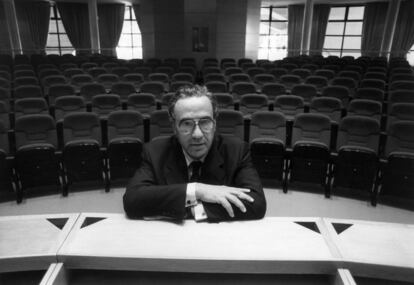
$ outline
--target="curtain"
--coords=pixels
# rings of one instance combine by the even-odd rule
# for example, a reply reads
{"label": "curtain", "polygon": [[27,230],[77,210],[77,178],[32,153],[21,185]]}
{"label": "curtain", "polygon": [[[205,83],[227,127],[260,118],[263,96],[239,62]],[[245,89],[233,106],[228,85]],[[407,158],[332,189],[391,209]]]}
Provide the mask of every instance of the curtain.
{"label": "curtain", "polygon": [[101,53],[105,55],[116,56],[116,47],[120,38],[122,30],[124,20],[125,6],[124,4],[99,4],[98,7],[99,30]]}
{"label": "curtain", "polygon": [[387,16],[388,4],[387,2],[376,2],[372,3],[367,3],[365,7],[364,16],[363,26],[362,30],[361,53],[364,56],[368,56],[372,57],[379,56],[381,47],[382,39],[384,33],[386,16]]}
{"label": "curtain", "polygon": [[63,24],[69,39],[75,49],[77,54],[89,54],[91,49],[90,33],[89,24],[88,4],[76,3],[70,3],[58,2],[57,5]]}
{"label": "curtain", "polygon": [[313,17],[312,22],[312,26],[310,44],[310,55],[321,55],[322,53],[325,35],[328,22],[329,14],[330,10],[330,6],[325,4],[321,4],[319,5],[314,5]]}
{"label": "curtain", "polygon": [[414,1],[412,0],[401,2],[401,4],[398,16],[397,21],[391,52],[391,57],[406,57],[406,55],[414,43],[414,18],[413,14],[414,8]]}
{"label": "curtain", "polygon": [[300,55],[301,42],[302,36],[302,31],[304,11],[304,5],[289,5],[288,8],[288,57]]}
{"label": "curtain", "polygon": [[9,33],[8,29],[6,16],[5,12],[6,10],[5,3],[4,1],[0,1],[0,54],[11,54],[10,36]]}
{"label": "curtain", "polygon": [[133,9],[135,14],[136,20],[139,28],[141,29],[141,8],[139,4],[135,4],[134,6],[133,4]]}
{"label": "curtain", "polygon": [[50,4],[47,2],[34,2],[24,1],[22,2],[16,1],[15,4],[19,28],[22,47],[24,54],[44,54],[46,46],[48,34],[50,18]]}

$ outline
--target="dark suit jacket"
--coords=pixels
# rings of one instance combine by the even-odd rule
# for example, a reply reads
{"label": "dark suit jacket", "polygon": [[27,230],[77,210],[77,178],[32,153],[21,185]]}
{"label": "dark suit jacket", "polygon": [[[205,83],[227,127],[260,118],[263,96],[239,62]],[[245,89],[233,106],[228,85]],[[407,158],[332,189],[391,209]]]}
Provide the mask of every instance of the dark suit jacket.
{"label": "dark suit jacket", "polygon": [[[175,136],[167,138],[161,138],[144,145],[142,164],[130,181],[126,189],[123,199],[125,211],[129,217],[136,218],[147,216],[161,215],[182,220],[186,214],[185,204],[188,173],[185,159],[182,148]],[[260,179],[252,164],[248,144],[235,137],[224,137],[217,135],[206,157],[201,170],[200,183],[231,186],[251,189],[249,194],[255,202],[242,201],[247,209],[246,213],[241,212],[236,206],[232,205],[235,215],[235,219],[258,219],[264,216],[266,209],[266,203]],[[226,210],[219,204],[202,202],[208,217],[208,221],[219,221],[231,219]]]}

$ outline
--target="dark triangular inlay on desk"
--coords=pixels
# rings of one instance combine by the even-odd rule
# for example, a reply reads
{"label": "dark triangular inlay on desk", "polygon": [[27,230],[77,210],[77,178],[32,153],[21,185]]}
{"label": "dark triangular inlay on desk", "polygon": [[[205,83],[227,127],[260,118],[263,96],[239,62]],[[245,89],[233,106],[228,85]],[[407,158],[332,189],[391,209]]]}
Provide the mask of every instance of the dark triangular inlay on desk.
{"label": "dark triangular inlay on desk", "polygon": [[83,228],[98,222],[102,220],[106,219],[106,217],[89,217],[85,218],[85,219],[83,223],[82,222],[81,228]]}
{"label": "dark triangular inlay on desk", "polygon": [[48,221],[61,230],[62,230],[68,220],[68,218],[50,218],[46,220],[48,220]]}
{"label": "dark triangular inlay on desk", "polygon": [[294,222],[302,226],[315,232],[320,233],[320,231],[316,223],[314,222]]}
{"label": "dark triangular inlay on desk", "polygon": [[332,223],[333,226],[338,235],[340,234],[352,226],[353,224],[337,223]]}

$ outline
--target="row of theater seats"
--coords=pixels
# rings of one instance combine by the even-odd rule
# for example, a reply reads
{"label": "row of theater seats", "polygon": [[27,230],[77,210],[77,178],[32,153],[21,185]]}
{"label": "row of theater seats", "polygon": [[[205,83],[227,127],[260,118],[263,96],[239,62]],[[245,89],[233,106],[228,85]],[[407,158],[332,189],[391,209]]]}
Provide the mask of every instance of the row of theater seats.
{"label": "row of theater seats", "polygon": [[[400,201],[402,205],[413,204],[414,166],[414,122],[406,121],[395,122],[390,126],[383,152],[380,148],[380,127],[378,121],[369,117],[355,116],[344,116],[335,132],[330,119],[323,114],[307,113],[296,115],[291,125],[282,113],[273,111],[257,111],[252,114],[250,124],[246,124],[242,114],[234,110],[220,110],[217,120],[217,132],[226,135],[234,135],[246,140],[250,143],[253,161],[264,181],[281,182],[285,191],[295,182],[315,183],[323,187],[326,197],[335,194],[346,194],[340,189],[355,189],[351,193],[355,193],[371,201],[374,206],[379,198],[392,198]],[[77,112],[66,115],[59,127],[50,115],[24,115],[16,121],[15,135],[16,152],[10,152],[8,133],[4,126],[0,125],[1,145],[0,157],[2,189],[8,189],[9,195],[13,193],[12,187],[14,183],[18,203],[22,200],[24,194],[34,187],[49,185],[61,185],[63,195],[67,195],[70,186],[82,181],[101,180],[108,192],[111,182],[121,178],[126,179],[131,176],[140,163],[140,154],[147,131],[152,139],[171,135],[173,131],[166,109],[152,112],[147,127],[140,112],[128,110],[110,112],[104,125],[97,114],[86,112]]]}

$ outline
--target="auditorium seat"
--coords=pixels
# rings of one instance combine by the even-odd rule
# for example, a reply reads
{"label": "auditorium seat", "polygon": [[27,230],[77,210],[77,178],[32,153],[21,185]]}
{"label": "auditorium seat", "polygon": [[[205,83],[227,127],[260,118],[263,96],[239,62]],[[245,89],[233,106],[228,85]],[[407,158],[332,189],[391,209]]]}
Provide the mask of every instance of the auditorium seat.
{"label": "auditorium seat", "polygon": [[297,69],[293,69],[291,72],[292,75],[296,75],[300,77],[303,82],[307,77],[311,75],[311,71],[307,69],[301,68],[295,68]]}
{"label": "auditorium seat", "polygon": [[171,83],[169,91],[171,92],[175,92],[182,87],[186,86],[190,86],[194,83],[187,81],[175,81]]}
{"label": "auditorium seat", "polygon": [[239,73],[243,73],[243,70],[239,67],[229,67],[224,70],[224,72],[225,76],[229,77],[230,75]]}
{"label": "auditorium seat", "polygon": [[62,185],[62,174],[58,157],[56,153],[58,146],[56,127],[54,119],[49,115],[40,114],[24,115],[16,119],[15,128],[16,147],[15,164],[16,173],[18,178],[17,197],[17,203],[21,202],[28,189],[53,185]]}
{"label": "auditorium seat", "polygon": [[387,76],[385,72],[367,72],[363,75],[363,79],[372,79],[383,80],[385,83],[387,80]]}
{"label": "auditorium seat", "polygon": [[16,88],[20,86],[29,85],[39,85],[39,82],[37,78],[32,76],[22,76],[24,77],[19,77],[14,79],[13,84],[14,88]]}
{"label": "auditorium seat", "polygon": [[67,84],[68,82],[65,76],[61,75],[51,75],[49,76],[45,76],[47,77],[43,78],[42,83],[43,91],[45,96],[48,96],[49,94],[50,87],[57,84]]}
{"label": "auditorium seat", "polygon": [[120,78],[124,76],[124,75],[130,73],[130,69],[126,67],[119,66],[112,68],[110,71],[110,73],[117,75]]}
{"label": "auditorium seat", "polygon": [[187,73],[192,74],[194,78],[196,77],[197,73],[196,67],[194,66],[187,66],[184,65],[180,66],[177,70],[177,72],[182,73]]}
{"label": "auditorium seat", "polygon": [[129,95],[136,93],[135,87],[132,83],[126,82],[117,82],[112,85],[112,87],[109,93],[115,94],[120,96],[121,102],[125,103],[126,104]]}
{"label": "auditorium seat", "polygon": [[230,85],[230,89],[232,85],[239,82],[246,82],[250,83],[251,81],[251,79],[249,75],[244,73],[235,73],[233,74],[232,74],[228,77],[228,81]]}
{"label": "auditorium seat", "polygon": [[400,90],[414,90],[414,81],[400,80],[402,81],[395,81],[391,83],[390,83],[389,87],[389,91]]}
{"label": "auditorium seat", "polygon": [[301,84],[293,87],[291,91],[291,94],[294,95],[301,97],[304,99],[304,103],[308,105],[312,99],[313,98],[317,96],[317,88],[310,84]]}
{"label": "auditorium seat", "polygon": [[72,77],[72,76],[80,74],[85,74],[85,71],[83,69],[75,67],[76,68],[70,68],[63,70],[63,75],[70,80]]}
{"label": "auditorium seat", "polygon": [[383,170],[381,188],[379,192],[379,200],[383,201],[389,198],[394,205],[400,206],[414,210],[414,121],[399,121],[390,125],[388,132],[387,140],[385,148],[385,155],[386,161]]}
{"label": "auditorium seat", "polygon": [[75,88],[76,92],[78,93],[83,85],[94,82],[94,80],[92,76],[88,74],[75,74],[77,75],[73,75],[71,79],[71,83]]}
{"label": "auditorium seat", "polygon": [[310,84],[314,86],[315,86],[316,90],[320,93],[324,87],[328,86],[328,80],[323,76],[312,75],[308,77],[307,77],[304,82],[306,84]]}
{"label": "auditorium seat", "polygon": [[334,78],[335,76],[335,71],[328,69],[317,69],[314,73],[315,76],[320,76],[325,77],[328,81]]}
{"label": "auditorium seat", "polygon": [[195,80],[193,74],[189,73],[185,73],[179,72],[181,73],[174,73],[171,78],[172,83],[173,82],[178,81],[185,81],[189,82],[194,83]]}
{"label": "auditorium seat", "polygon": [[225,109],[221,109],[223,110],[219,110],[218,115],[216,121],[216,132],[225,136],[229,136],[229,135],[237,137],[244,141],[244,122],[243,115],[240,111]]}
{"label": "auditorium seat", "polygon": [[338,155],[333,159],[335,160],[333,172],[332,193],[337,194],[336,192],[339,187],[345,188],[345,191],[337,192],[343,194],[365,199],[370,196],[371,203],[375,205],[375,189],[377,185],[376,175],[377,177],[379,159],[378,154],[380,130],[380,126],[379,122],[371,118],[359,116],[349,116],[343,118],[339,126],[336,149]]}
{"label": "auditorium seat", "polygon": [[121,104],[121,99],[119,95],[111,94],[99,94],[101,95],[96,95],[92,97],[91,106],[91,111],[98,115],[101,120],[106,120],[108,116],[109,113],[116,110],[120,110],[122,109]]}
{"label": "auditorium seat", "polygon": [[164,137],[173,135],[173,130],[169,116],[168,111],[164,109],[162,110],[156,110],[151,113],[150,116],[149,140],[152,140],[160,137]]}
{"label": "auditorium seat", "polygon": [[234,96],[235,100],[238,100],[242,95],[252,93],[256,93],[256,88],[255,84],[247,82],[235,82],[231,87],[231,94]]}
{"label": "auditorium seat", "polygon": [[146,81],[142,83],[140,87],[140,92],[143,93],[149,93],[153,94],[156,98],[157,100],[161,100],[161,96],[166,92],[165,87],[161,82],[153,81]]}
{"label": "auditorium seat", "polygon": [[245,72],[251,77],[249,78],[253,78],[257,75],[261,74],[265,74],[265,70],[263,68],[257,67],[251,67],[253,68],[248,68]]}
{"label": "auditorium seat", "polygon": [[96,81],[96,82],[102,84],[105,88],[107,93],[108,92],[112,89],[113,84],[114,84],[120,81],[119,77],[118,76],[114,74],[107,73],[105,74],[101,74],[97,76]]}
{"label": "auditorium seat", "polygon": [[43,98],[25,98],[21,99],[17,99],[14,103],[14,112],[15,120],[22,116],[34,114],[43,114],[47,115],[49,114],[49,110],[48,105],[45,99]]}
{"label": "auditorium seat", "polygon": [[402,73],[393,73],[390,77],[389,81],[392,83],[392,82],[397,81],[414,81],[414,74]]}
{"label": "auditorium seat", "polygon": [[325,115],[329,117],[331,121],[331,123],[339,124],[342,114],[342,102],[338,98],[330,97],[316,97],[311,100],[309,109],[310,113],[317,113]]}
{"label": "auditorium seat", "polygon": [[36,97],[43,97],[42,90],[41,92],[41,87],[38,85],[21,85],[23,86],[16,87],[14,90],[14,99],[18,99]]}
{"label": "auditorium seat", "polygon": [[269,74],[258,74],[253,77],[253,82],[257,85],[257,89],[260,90],[261,90],[263,85],[267,83],[276,83],[276,79],[273,75]]}
{"label": "auditorium seat", "polygon": [[280,181],[284,190],[286,190],[285,159],[286,133],[286,121],[284,115],[278,112],[264,111],[258,111],[252,114],[250,126],[249,138],[252,161],[256,168],[264,184],[271,183],[275,180]]}
{"label": "auditorium seat", "polygon": [[321,94],[322,97],[331,97],[340,99],[342,103],[343,108],[347,109],[349,101],[350,100],[349,89],[343,86],[328,86],[324,88],[323,87]]}
{"label": "auditorium seat", "polygon": [[29,63],[19,64],[15,62],[14,65],[13,69],[14,71],[21,70],[34,70],[33,66],[30,64]]}
{"label": "auditorium seat", "polygon": [[350,70],[343,70],[338,73],[338,77],[345,77],[353,79],[356,83],[360,82],[361,78],[361,74],[359,72]]}
{"label": "auditorium seat", "polygon": [[285,86],[286,90],[290,91],[294,86],[302,83],[302,79],[298,76],[296,75],[288,74],[280,77],[279,83]]}
{"label": "auditorium seat", "polygon": [[376,101],[369,100],[363,99],[355,99],[350,102],[348,106],[348,110],[347,115],[351,116],[355,115],[359,116],[363,116],[370,117],[376,120],[381,123],[382,111],[382,106],[380,102]]}
{"label": "auditorium seat", "polygon": [[168,109],[169,103],[172,97],[174,96],[175,92],[169,92],[164,94],[163,93],[161,100],[161,109]]}
{"label": "auditorium seat", "polygon": [[392,124],[399,121],[414,121],[414,103],[396,103],[391,106],[389,113],[387,117],[387,128],[386,126],[387,133]]}
{"label": "auditorium seat", "polygon": [[280,95],[275,98],[274,103],[274,110],[283,113],[288,121],[293,121],[295,116],[300,113],[304,113],[304,102],[303,98],[298,96],[292,95]]}
{"label": "auditorium seat", "polygon": [[127,105],[127,109],[138,111],[140,112],[143,117],[147,119],[149,118],[151,113],[156,110],[156,99],[154,95],[150,93],[140,93],[138,94],[132,94],[128,96]]}
{"label": "auditorium seat", "polygon": [[251,115],[252,114],[257,111],[265,111],[269,109],[268,104],[268,99],[266,95],[257,94],[253,93],[255,94],[245,94],[240,97],[239,107],[240,113],[241,111],[244,116],[244,118],[249,119],[250,119]]}
{"label": "auditorium seat", "polygon": [[157,72],[159,73],[150,73],[148,76],[148,80],[151,81],[155,81],[160,82],[164,85],[164,89],[166,90],[169,90],[170,77],[167,73],[163,73]]}
{"label": "auditorium seat", "polygon": [[261,93],[266,95],[268,97],[269,101],[274,101],[276,97],[282,95],[286,95],[287,93],[287,91],[284,85],[277,83],[267,83],[262,86]]}
{"label": "auditorium seat", "polygon": [[64,71],[71,68],[79,68],[77,64],[68,62],[69,63],[64,63],[60,65],[60,69],[63,71]]}
{"label": "auditorium seat", "polygon": [[209,73],[211,74],[206,74],[204,77],[204,83],[206,84],[212,81],[218,81],[226,83],[227,81],[226,77],[221,73]]}
{"label": "auditorium seat", "polygon": [[83,70],[87,71],[92,68],[98,67],[97,63],[91,62],[85,62],[80,65],[80,66]]}
{"label": "auditorium seat", "polygon": [[10,111],[10,109],[8,103],[4,101],[0,101],[0,120],[3,121],[3,124],[5,128],[10,129],[12,126],[9,113]]}
{"label": "auditorium seat", "polygon": [[138,111],[130,110],[122,110],[120,111],[114,111],[109,114],[107,127],[108,139],[108,147],[107,151],[108,163],[108,173],[110,181],[118,179],[128,179],[132,176],[141,163],[141,157],[142,145],[144,141],[144,130],[143,117]]}
{"label": "auditorium seat", "polygon": [[124,75],[120,78],[121,82],[125,82],[133,84],[136,92],[138,92],[140,89],[140,85],[145,81],[143,75],[138,73],[128,73]]}
{"label": "auditorium seat", "polygon": [[209,92],[214,93],[226,93],[228,90],[227,83],[220,81],[209,81],[205,83],[205,85],[207,88]]}
{"label": "auditorium seat", "polygon": [[414,103],[414,89],[412,90],[396,90],[389,92],[388,97],[388,105],[387,109],[388,113],[392,108],[392,105],[396,103]]}
{"label": "auditorium seat", "polygon": [[77,94],[76,93],[75,89],[72,85],[68,84],[58,84],[51,86],[49,89],[48,100],[49,106],[54,106],[55,104],[55,100],[59,97],[73,95]]}
{"label": "auditorium seat", "polygon": [[80,95],[80,96],[84,98],[86,104],[90,104],[92,100],[92,99],[95,95],[106,94],[106,90],[104,86],[102,84],[98,83],[85,83],[85,84],[81,86],[79,91]]}
{"label": "auditorium seat", "polygon": [[386,91],[386,82],[382,80],[378,79],[363,79],[362,81],[361,79],[360,86],[362,88],[375,88]]}
{"label": "auditorium seat", "polygon": [[[34,71],[32,70],[17,70],[16,72],[15,70],[13,74],[14,78],[29,76],[30,77],[36,77],[36,75]],[[6,79],[11,80],[11,76],[9,72],[4,71],[0,71],[0,77],[2,77]],[[7,75],[9,76],[6,76]]]}
{"label": "auditorium seat", "polygon": [[70,113],[75,112],[86,112],[86,104],[84,98],[80,96],[72,95],[67,95],[69,96],[64,96],[56,98],[55,103],[55,119],[57,123],[58,124],[63,122],[63,120],[64,116]]}
{"label": "auditorium seat", "polygon": [[288,70],[284,68],[273,68],[269,70],[268,73],[272,75],[276,78],[277,81],[279,81],[281,76],[286,75],[288,74]]}
{"label": "auditorium seat", "polygon": [[234,101],[233,96],[228,93],[213,93],[213,96],[215,99],[216,100],[218,109],[230,109],[234,110]]}
{"label": "auditorium seat", "polygon": [[384,100],[384,91],[380,89],[369,87],[366,87],[362,88],[358,88],[356,93],[354,97],[354,99],[362,99],[376,101],[382,103]]}
{"label": "auditorium seat", "polygon": [[168,75],[168,77],[171,77],[172,75],[175,71],[175,69],[169,66],[157,66],[154,70],[155,73],[163,73]]}
{"label": "auditorium seat", "polygon": [[206,76],[212,74],[221,74],[221,69],[216,66],[206,66],[208,67],[203,67],[201,71],[203,76],[205,77]]}
{"label": "auditorium seat", "polygon": [[101,150],[102,144],[102,137],[100,121],[97,114],[85,112],[74,112],[66,115],[63,120],[63,140],[64,144],[63,151],[63,163],[65,174],[66,182],[63,193],[66,197],[70,187],[76,183],[88,181],[102,181],[106,191],[109,191],[109,183],[104,162],[104,157]]}
{"label": "auditorium seat", "polygon": [[284,62],[286,63],[282,63],[281,66],[281,68],[285,68],[285,69],[289,71],[287,72],[291,72],[295,69],[298,68],[298,65],[294,63]]}
{"label": "auditorium seat", "polygon": [[40,80],[44,80],[42,79],[46,77],[46,76],[55,75],[62,75],[62,72],[56,68],[52,68],[50,69],[44,69],[39,71],[38,76]]}
{"label": "auditorium seat", "polygon": [[330,197],[329,169],[331,137],[331,125],[330,118],[322,114],[310,113],[305,114],[298,114],[294,119],[292,131],[292,152],[290,156],[290,161],[288,171],[288,184],[287,188],[289,188],[289,183],[294,182],[306,182],[318,184],[322,186],[326,197]]}
{"label": "auditorium seat", "polygon": [[150,67],[146,66],[139,66],[141,67],[136,67],[133,71],[133,73],[137,73],[142,75],[146,81],[148,77],[148,76],[152,71],[152,69]]}
{"label": "auditorium seat", "polygon": [[330,81],[330,85],[333,86],[342,86],[347,88],[349,92],[349,96],[352,97],[353,97],[356,91],[357,86],[357,82],[354,79],[345,77],[335,77]]}

